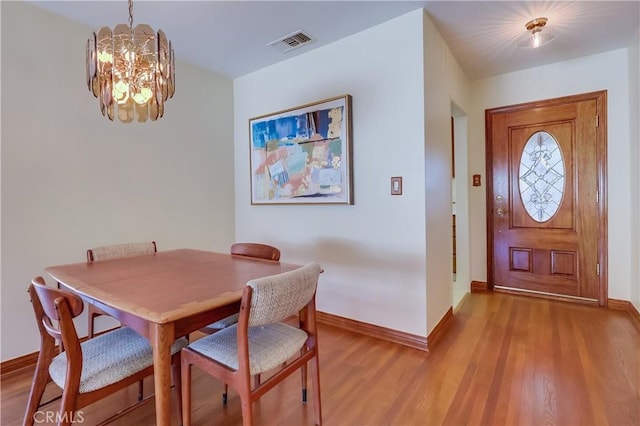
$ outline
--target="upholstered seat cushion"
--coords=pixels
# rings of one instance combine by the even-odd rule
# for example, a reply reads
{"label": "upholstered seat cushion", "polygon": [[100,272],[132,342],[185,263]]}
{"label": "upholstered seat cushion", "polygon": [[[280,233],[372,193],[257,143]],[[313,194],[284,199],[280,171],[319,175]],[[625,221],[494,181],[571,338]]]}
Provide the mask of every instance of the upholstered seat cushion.
{"label": "upholstered seat cushion", "polygon": [[[281,323],[273,323],[268,325],[248,327],[249,359],[250,374],[255,375],[272,369],[279,366],[293,356],[298,354],[305,343],[308,336],[303,330]],[[237,329],[237,324],[200,339],[190,344],[190,348],[229,367],[234,370],[238,370]]]}
{"label": "upholstered seat cushion", "polygon": [[[82,371],[79,392],[84,393],[99,389],[121,380],[146,368],[153,364],[152,348],[147,340],[129,327],[123,327],[88,340],[81,344],[83,359]],[[54,358],[49,367],[49,372],[52,379],[59,387],[64,388],[67,364],[66,353],[63,352]],[[180,338],[174,342],[171,348],[172,355],[179,351],[189,343],[185,338]]]}

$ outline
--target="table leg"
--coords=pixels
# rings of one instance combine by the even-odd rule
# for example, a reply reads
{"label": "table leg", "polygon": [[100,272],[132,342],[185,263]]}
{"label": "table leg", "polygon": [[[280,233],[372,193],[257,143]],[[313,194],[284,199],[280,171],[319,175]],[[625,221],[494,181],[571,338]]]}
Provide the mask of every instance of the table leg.
{"label": "table leg", "polygon": [[154,370],[155,397],[156,409],[156,426],[169,426],[171,422],[170,391],[171,393],[171,346],[175,339],[173,324],[162,324],[152,323],[150,326],[150,341],[153,348]]}

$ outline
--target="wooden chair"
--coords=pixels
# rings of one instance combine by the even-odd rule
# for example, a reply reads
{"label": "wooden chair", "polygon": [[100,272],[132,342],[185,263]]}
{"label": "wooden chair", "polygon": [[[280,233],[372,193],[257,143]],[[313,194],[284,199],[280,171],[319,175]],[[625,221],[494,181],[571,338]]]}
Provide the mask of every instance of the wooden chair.
{"label": "wooden chair", "polygon": [[[234,243],[230,249],[230,254],[237,256],[242,256],[252,258],[279,261],[280,257],[280,250],[277,248],[270,245],[257,243]],[[238,320],[238,314],[234,314],[213,323],[199,330],[200,331],[206,334],[210,334],[236,324]]]}
{"label": "wooden chair", "polygon": [[[50,377],[62,390],[60,408],[56,418],[58,426],[72,424],[77,410],[143,379],[153,373],[153,358],[151,346],[147,340],[128,327],[119,328],[80,343],[73,319],[81,314],[83,307],[83,300],[74,293],[52,287],[47,287],[42,277],[36,277],[28,288],[41,338],[41,346],[23,424],[31,426],[37,420],[35,416],[39,407],[52,401],[41,404],[42,397]],[[176,341],[171,348],[174,380],[176,388],[180,395],[180,351],[188,342],[183,338]],[[141,403],[137,403],[113,415],[102,424],[120,417],[136,408]],[[64,351],[55,357],[55,349],[56,339],[64,343]],[[179,402],[179,411],[183,410]]]}
{"label": "wooden chair", "polygon": [[[93,248],[87,250],[86,254],[88,262],[101,261],[138,256],[143,255],[148,255],[157,253],[157,246],[155,241],[150,242],[126,243],[110,245]],[[95,318],[108,314],[96,306],[89,304],[87,309],[88,325],[88,337],[91,338],[95,336]],[[143,398],[144,386],[141,380],[138,387],[138,399],[140,402]]]}
{"label": "wooden chair", "polygon": [[150,242],[132,243],[127,243],[103,246],[90,249],[87,250],[87,262],[115,259],[131,257],[148,254],[153,254],[157,252],[157,246],[155,241]]}
{"label": "wooden chair", "polygon": [[232,255],[271,260],[275,261],[279,261],[280,257],[280,250],[270,245],[257,243],[236,243],[231,246],[230,251]]}
{"label": "wooden chair", "polygon": [[[153,254],[157,252],[157,247],[155,241],[150,242],[134,243],[128,243],[104,246],[88,249],[86,253],[88,262],[99,261],[137,256],[142,255]],[[99,316],[108,314],[93,305],[88,305],[88,335],[90,338],[95,336],[95,318]]]}
{"label": "wooden chair", "polygon": [[[237,256],[274,261],[278,262],[280,258],[280,250],[273,246],[260,243],[234,243],[230,249],[230,254]],[[238,322],[238,314],[233,314],[198,330],[206,334],[212,334],[225,328],[232,326]],[[223,404],[227,404],[227,395],[228,387],[226,382],[222,396]],[[255,377],[255,385],[258,386],[261,379],[259,373]]]}
{"label": "wooden chair", "polygon": [[[183,426],[191,425],[191,366],[195,365],[207,373],[231,385],[239,393],[242,408],[243,426],[253,425],[252,403],[298,369],[302,370],[303,402],[306,402],[306,365],[310,360],[314,407],[314,423],[321,426],[321,407],[315,299],[318,278],[322,268],[316,263],[311,263],[303,267],[281,274],[249,281],[243,291],[238,323],[194,342],[182,350],[182,386]],[[282,367],[265,381],[251,389],[250,376]],[[298,315],[300,327],[296,327],[280,322],[291,315]]]}

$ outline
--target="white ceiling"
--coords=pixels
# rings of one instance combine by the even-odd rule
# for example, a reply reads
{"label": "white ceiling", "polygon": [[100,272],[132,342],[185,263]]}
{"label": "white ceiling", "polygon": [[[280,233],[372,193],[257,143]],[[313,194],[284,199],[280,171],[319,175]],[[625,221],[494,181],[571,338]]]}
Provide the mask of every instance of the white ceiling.
{"label": "white ceiling", "polygon": [[[453,53],[469,78],[477,79],[629,46],[640,25],[640,1],[323,1],[182,1],[155,1],[135,0],[134,5],[134,24],[147,23],[156,30],[162,28],[172,42],[177,59],[195,64],[230,77],[234,78],[340,39],[416,9],[423,8],[428,12]],[[129,22],[127,1],[25,1],[83,23],[94,29]],[[555,32],[556,38],[551,43],[538,49],[518,48],[516,40],[526,32],[524,24],[536,17],[547,17],[549,21],[544,31]],[[314,38],[313,42],[287,53],[266,44],[299,29]]]}

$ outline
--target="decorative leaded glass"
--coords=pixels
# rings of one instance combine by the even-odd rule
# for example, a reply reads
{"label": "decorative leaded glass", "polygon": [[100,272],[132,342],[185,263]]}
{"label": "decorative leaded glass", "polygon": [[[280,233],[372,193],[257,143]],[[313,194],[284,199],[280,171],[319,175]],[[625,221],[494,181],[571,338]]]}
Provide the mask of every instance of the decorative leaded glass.
{"label": "decorative leaded glass", "polygon": [[519,172],[519,188],[522,201],[525,208],[530,217],[537,222],[545,222],[551,219],[557,212],[564,194],[565,184],[565,166],[560,146],[552,135],[544,131],[538,131],[529,138],[523,149],[521,156]]}

